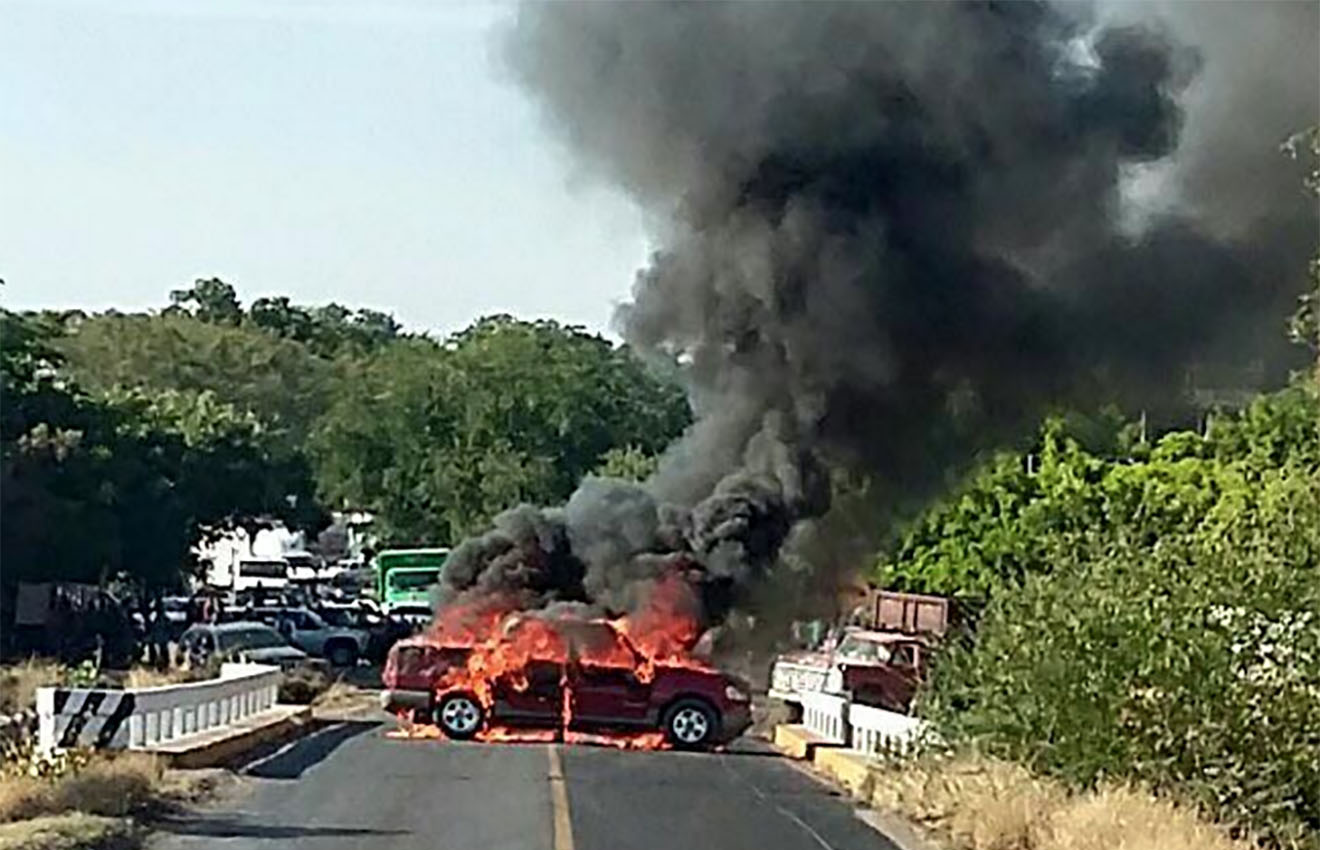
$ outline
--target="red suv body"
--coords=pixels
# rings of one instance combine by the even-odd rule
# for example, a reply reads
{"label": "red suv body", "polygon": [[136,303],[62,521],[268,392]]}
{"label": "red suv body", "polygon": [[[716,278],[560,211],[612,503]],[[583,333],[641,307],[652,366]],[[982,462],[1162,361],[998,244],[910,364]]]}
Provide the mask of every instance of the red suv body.
{"label": "red suv body", "polygon": [[[490,682],[491,702],[485,707],[468,688],[447,685],[449,669],[465,665],[470,649],[445,646],[418,637],[398,642],[390,651],[383,675],[382,705],[388,710],[413,709],[415,716],[431,718],[451,738],[471,738],[489,723],[519,727],[566,728],[579,731],[662,732],[672,745],[685,748],[702,748],[723,744],[742,734],[752,723],[748,684],[721,671],[699,665],[663,664],[646,665],[638,654],[634,666],[590,662],[582,657],[533,659],[516,673],[500,675]],[[628,647],[626,639],[605,622],[592,622],[592,629],[610,629],[610,639]],[[565,688],[570,696],[565,705]]]}

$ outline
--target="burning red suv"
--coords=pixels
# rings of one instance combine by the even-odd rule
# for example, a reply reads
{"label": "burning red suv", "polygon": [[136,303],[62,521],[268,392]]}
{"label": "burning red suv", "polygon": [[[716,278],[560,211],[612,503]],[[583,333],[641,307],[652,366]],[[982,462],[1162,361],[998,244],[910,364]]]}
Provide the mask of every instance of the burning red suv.
{"label": "burning red suv", "polygon": [[674,656],[659,658],[645,656],[612,622],[597,620],[552,621],[516,616],[504,624],[497,639],[464,646],[425,636],[399,641],[389,653],[383,675],[382,705],[392,711],[412,710],[413,719],[432,722],[451,739],[505,739],[510,728],[558,730],[568,736],[575,732],[632,735],[651,733],[657,743],[687,749],[707,748],[733,740],[752,724],[748,684],[696,660]]}

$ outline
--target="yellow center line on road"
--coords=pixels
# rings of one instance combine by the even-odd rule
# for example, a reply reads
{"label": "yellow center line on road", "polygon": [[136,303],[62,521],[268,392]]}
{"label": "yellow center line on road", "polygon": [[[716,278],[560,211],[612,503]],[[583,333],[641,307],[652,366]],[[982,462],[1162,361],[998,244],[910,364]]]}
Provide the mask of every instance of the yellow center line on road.
{"label": "yellow center line on road", "polygon": [[553,850],[574,850],[574,846],[567,789],[561,762],[558,745],[549,743],[547,750],[549,765],[548,777],[550,785],[553,820]]}

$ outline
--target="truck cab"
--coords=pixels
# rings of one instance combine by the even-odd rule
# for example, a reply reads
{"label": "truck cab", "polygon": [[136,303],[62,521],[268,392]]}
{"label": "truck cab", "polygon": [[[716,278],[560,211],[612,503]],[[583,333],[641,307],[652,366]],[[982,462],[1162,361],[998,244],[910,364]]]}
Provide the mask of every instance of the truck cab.
{"label": "truck cab", "polygon": [[449,554],[449,548],[383,550],[376,557],[376,570],[377,592],[382,611],[385,615],[406,620],[416,625],[425,625],[432,617],[431,589],[440,582],[442,568]]}
{"label": "truck cab", "polygon": [[949,600],[938,597],[872,589],[863,603],[851,610],[845,625],[833,631],[813,648],[778,654],[771,668],[769,696],[800,710],[802,693],[814,692],[843,694],[860,703],[876,706],[906,714],[927,669],[931,651],[948,628]]}

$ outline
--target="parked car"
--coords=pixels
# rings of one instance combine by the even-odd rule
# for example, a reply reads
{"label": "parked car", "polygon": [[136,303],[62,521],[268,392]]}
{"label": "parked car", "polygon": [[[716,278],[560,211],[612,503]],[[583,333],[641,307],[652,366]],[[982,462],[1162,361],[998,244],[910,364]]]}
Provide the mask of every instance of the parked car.
{"label": "parked car", "polygon": [[373,608],[356,604],[322,603],[314,611],[333,627],[361,630],[366,632],[368,640],[362,656],[372,663],[383,662],[390,647],[396,642],[413,634],[414,630],[411,624],[399,619],[383,615]]}
{"label": "parked car", "polygon": [[527,667],[501,675],[490,682],[493,697],[487,706],[469,689],[448,684],[458,677],[446,675],[453,666],[464,666],[471,650],[461,646],[445,646],[417,638],[401,641],[391,649],[384,671],[382,703],[387,710],[411,709],[416,717],[428,717],[451,739],[473,739],[489,722],[507,726],[560,727],[564,722],[565,686],[569,692],[569,727],[576,730],[607,731],[661,731],[673,747],[698,750],[725,743],[742,734],[752,723],[749,686],[740,679],[706,666],[658,663],[651,667],[625,636],[604,621],[572,621],[565,636],[573,645],[613,645],[612,664],[585,660],[601,655],[570,651],[566,657],[533,653]]}
{"label": "parked car", "polygon": [[332,625],[318,614],[305,608],[258,607],[251,610],[251,616],[255,619],[273,626],[290,643],[309,654],[327,659],[334,666],[343,667],[355,665],[360,658],[368,655],[370,634],[367,628]]}
{"label": "parked car", "polygon": [[276,630],[261,622],[239,621],[215,624],[196,624],[185,630],[178,643],[191,664],[203,664],[215,657],[225,661],[245,661],[275,665],[287,670],[306,665],[310,662],[308,654],[289,644]]}

